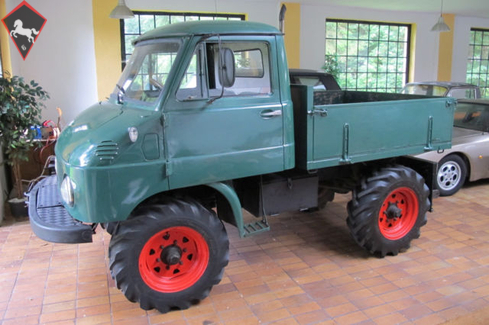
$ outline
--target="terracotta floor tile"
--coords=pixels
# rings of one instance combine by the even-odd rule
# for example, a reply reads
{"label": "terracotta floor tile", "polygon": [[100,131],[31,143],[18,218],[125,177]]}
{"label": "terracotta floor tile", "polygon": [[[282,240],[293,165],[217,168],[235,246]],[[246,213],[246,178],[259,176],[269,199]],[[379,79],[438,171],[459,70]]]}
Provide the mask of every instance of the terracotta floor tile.
{"label": "terracotta floor tile", "polygon": [[[172,321],[182,320],[183,316],[182,311],[172,311],[168,313],[164,314],[157,312],[151,315],[149,315],[149,321],[150,324],[165,324]],[[152,313],[148,312],[148,314]]]}
{"label": "terracotta floor tile", "polygon": [[114,321],[114,324],[123,325],[146,325],[148,324],[148,320],[147,317],[131,317],[120,320]]}
{"label": "terracotta floor tile", "polygon": [[282,308],[274,310],[267,312],[265,312],[259,315],[257,315],[257,317],[261,322],[265,323],[272,322],[287,318],[291,316],[290,312],[285,308]]}
{"label": "terracotta floor tile", "polygon": [[215,303],[212,304],[217,312],[232,310],[238,308],[246,307],[247,306],[247,302],[244,298],[242,299],[236,299],[227,301],[223,301]]}
{"label": "terracotta floor tile", "polygon": [[325,311],[321,310],[317,310],[298,315],[295,316],[295,318],[299,323],[300,324],[313,324],[331,319],[331,316],[326,313]]}
{"label": "terracotta floor tile", "polygon": [[79,308],[76,309],[76,317],[78,318],[96,315],[109,313],[111,310],[109,303],[104,305],[98,305]]}
{"label": "terracotta floor tile", "polygon": [[230,311],[226,311],[220,312],[218,313],[221,319],[225,321],[253,316],[255,316],[252,311],[249,308],[246,307],[242,308],[238,308]]}
{"label": "terracotta floor tile", "polygon": [[20,317],[9,319],[4,319],[2,323],[2,325],[35,325],[39,324],[39,316],[28,316],[26,317]]}
{"label": "terracotta floor tile", "polygon": [[334,307],[326,308],[326,312],[332,317],[334,318],[338,316],[350,313],[358,310],[356,306],[351,303],[344,303],[346,304],[339,305]]}
{"label": "terracotta floor tile", "polygon": [[188,318],[199,317],[205,315],[209,315],[214,314],[217,312],[212,304],[204,304],[206,305],[201,305],[191,306],[193,307],[182,311],[184,317]]}
{"label": "terracotta floor tile", "polygon": [[250,306],[255,304],[263,302],[272,300],[277,298],[274,293],[268,292],[267,293],[263,293],[254,295],[246,296],[244,298],[245,300]]}
{"label": "terracotta floor tile", "polygon": [[324,211],[308,214],[286,213],[279,217],[270,219],[272,231],[240,240],[235,228],[227,226],[230,239],[230,262],[221,283],[213,288],[208,298],[187,310],[161,314],[157,311],[142,311],[137,304],[129,302],[117,288],[108,270],[107,247],[111,236],[99,230],[94,237],[94,243],[82,245],[63,245],[46,243],[32,234],[28,222],[13,223],[0,229],[0,317],[2,324],[119,324],[203,324],[207,325],[222,324],[244,325],[251,324],[357,324],[361,325],[382,324],[441,324],[445,321],[477,311],[489,305],[489,220],[486,216],[489,212],[489,182],[464,187],[457,195],[435,199],[435,212],[428,215],[429,223],[421,230],[421,237],[413,242],[409,250],[399,255],[382,258],[371,257],[351,241],[345,221],[346,213],[345,206],[351,195],[337,195]]}
{"label": "terracotta floor tile", "polygon": [[42,312],[43,314],[48,313],[52,313],[60,311],[70,310],[74,310],[75,308],[76,303],[73,299],[73,301],[68,301],[59,303],[51,304],[44,304],[42,308]]}
{"label": "terracotta floor tile", "polygon": [[363,312],[359,311],[335,318],[335,322],[336,322],[340,325],[344,325],[357,324],[362,322],[368,320],[368,318]]}
{"label": "terracotta floor tile", "polygon": [[291,318],[287,318],[273,322],[270,324],[277,325],[299,325],[299,323],[295,318],[289,317]]}
{"label": "terracotta floor tile", "polygon": [[391,306],[387,304],[383,304],[385,305],[381,305],[362,310],[363,314],[364,313],[371,319],[377,318],[386,315],[396,312],[396,310]]}
{"label": "terracotta floor tile", "polygon": [[41,314],[42,307],[43,306],[39,305],[38,306],[11,308],[10,308],[6,310],[4,317],[5,320],[19,318],[30,316],[37,316]]}
{"label": "terracotta floor tile", "polygon": [[432,315],[425,316],[421,318],[414,321],[414,324],[419,325],[435,325],[442,324],[446,322],[446,319],[439,315],[434,314],[430,314]]}
{"label": "terracotta floor tile", "polygon": [[402,314],[398,313],[394,313],[388,315],[382,316],[375,319],[374,318],[374,322],[378,325],[391,325],[402,324],[406,322],[407,322],[407,320]]}
{"label": "terracotta floor tile", "polygon": [[423,305],[419,304],[420,305],[414,305],[403,310],[398,311],[403,315],[403,316],[409,320],[413,321],[420,318],[433,314],[433,311],[429,308]]}
{"label": "terracotta floor tile", "polygon": [[71,309],[69,310],[64,310],[51,313],[43,313],[40,317],[40,321],[41,323],[45,323],[64,320],[74,320],[76,315],[76,314],[75,310]]}
{"label": "terracotta floor tile", "polygon": [[136,308],[118,311],[114,311],[110,314],[112,314],[112,318],[115,322],[129,318],[133,318],[145,316],[147,312],[137,307]]}
{"label": "terracotta floor tile", "polygon": [[279,300],[271,300],[273,301],[265,302],[251,306],[251,309],[255,315],[259,316],[262,314],[275,310],[280,309],[284,307],[281,301]]}
{"label": "terracotta floor tile", "polygon": [[[254,316],[250,316],[248,317],[241,318],[230,320],[225,321],[225,324],[228,325],[258,325],[262,323]],[[211,325],[215,325],[213,324],[208,324]],[[295,323],[290,323],[293,324]]]}
{"label": "terracotta floor tile", "polygon": [[307,303],[301,304],[295,306],[289,307],[288,308],[289,312],[293,315],[298,315],[314,311],[321,309],[321,307],[315,302],[311,302]]}
{"label": "terracotta floor tile", "polygon": [[206,315],[208,316],[203,316],[190,319],[187,320],[188,325],[201,325],[205,324],[212,325],[217,324],[215,325],[222,323],[217,315]]}

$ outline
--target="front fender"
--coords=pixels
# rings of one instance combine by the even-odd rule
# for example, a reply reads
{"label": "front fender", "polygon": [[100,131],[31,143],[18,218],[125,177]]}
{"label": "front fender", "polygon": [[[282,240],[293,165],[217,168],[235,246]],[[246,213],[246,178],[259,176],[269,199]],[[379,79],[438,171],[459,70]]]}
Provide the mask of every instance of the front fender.
{"label": "front fender", "polygon": [[[239,199],[234,189],[230,186],[224,183],[218,182],[205,185],[215,190],[220,193],[225,200],[228,205],[231,211],[228,211],[233,215],[223,219],[233,224],[238,228],[239,234],[241,238],[245,237],[245,233],[243,221],[242,207]],[[232,220],[229,220],[229,217],[232,217]]]}

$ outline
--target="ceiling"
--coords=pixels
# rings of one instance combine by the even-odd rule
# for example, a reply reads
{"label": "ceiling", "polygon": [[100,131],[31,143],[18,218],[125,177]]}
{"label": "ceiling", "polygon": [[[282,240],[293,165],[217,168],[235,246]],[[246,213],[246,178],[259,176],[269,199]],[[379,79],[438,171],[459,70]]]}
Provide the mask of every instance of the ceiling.
{"label": "ceiling", "polygon": [[[302,0],[301,3],[308,4],[342,6],[373,9],[416,12],[434,12],[439,13],[441,8],[441,0]],[[489,0],[443,0],[443,13],[449,13],[457,15],[489,18]]]}

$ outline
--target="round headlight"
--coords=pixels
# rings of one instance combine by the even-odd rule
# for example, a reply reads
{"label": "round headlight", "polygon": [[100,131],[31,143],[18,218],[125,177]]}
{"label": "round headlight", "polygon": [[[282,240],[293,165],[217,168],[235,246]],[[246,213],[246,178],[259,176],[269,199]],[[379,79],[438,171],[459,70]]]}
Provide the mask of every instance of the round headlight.
{"label": "round headlight", "polygon": [[60,189],[61,196],[64,202],[70,206],[74,206],[74,184],[69,177],[70,176],[65,176],[61,184]]}
{"label": "round headlight", "polygon": [[129,127],[128,130],[129,137],[130,139],[133,143],[137,141],[138,137],[138,131],[136,127]]}

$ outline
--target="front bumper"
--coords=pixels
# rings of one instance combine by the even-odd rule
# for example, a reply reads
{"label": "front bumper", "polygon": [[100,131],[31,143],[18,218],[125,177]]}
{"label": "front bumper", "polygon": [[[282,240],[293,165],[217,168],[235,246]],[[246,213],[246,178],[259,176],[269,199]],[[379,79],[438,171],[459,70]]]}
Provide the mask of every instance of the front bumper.
{"label": "front bumper", "polygon": [[83,223],[74,219],[66,210],[61,202],[61,196],[57,184],[57,177],[54,175],[46,178],[36,185],[29,194],[29,215],[31,227],[34,233],[40,238],[49,242],[64,243],[83,243],[92,242],[92,237],[93,233],[92,225]]}

